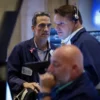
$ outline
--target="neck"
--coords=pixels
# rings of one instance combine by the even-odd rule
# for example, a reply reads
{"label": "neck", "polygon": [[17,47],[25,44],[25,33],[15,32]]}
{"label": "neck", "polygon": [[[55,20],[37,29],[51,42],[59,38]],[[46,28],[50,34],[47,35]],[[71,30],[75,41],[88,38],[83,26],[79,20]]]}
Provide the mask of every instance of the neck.
{"label": "neck", "polygon": [[36,44],[38,49],[45,50],[46,50],[48,46],[47,41],[48,40],[41,39],[41,40],[34,38],[34,40]]}
{"label": "neck", "polygon": [[74,31],[82,27],[84,27],[78,22],[75,26],[75,27]]}

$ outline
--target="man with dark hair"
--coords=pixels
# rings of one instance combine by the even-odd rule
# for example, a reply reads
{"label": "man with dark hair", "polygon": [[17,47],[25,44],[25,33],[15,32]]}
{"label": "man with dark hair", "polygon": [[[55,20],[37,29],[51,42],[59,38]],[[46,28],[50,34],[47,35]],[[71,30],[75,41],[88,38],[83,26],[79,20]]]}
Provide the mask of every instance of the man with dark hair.
{"label": "man with dark hair", "polygon": [[58,35],[62,40],[62,44],[73,44],[77,46],[81,51],[83,53],[84,61],[84,67],[86,72],[91,80],[94,84],[95,85],[97,85],[100,81],[100,60],[99,62],[100,56],[100,44],[94,37],[90,35],[82,25],[82,20],[81,15],[78,9],[73,5],[64,5],[56,9],[55,10],[54,21],[56,25],[56,30],[58,34]]}
{"label": "man with dark hair", "polygon": [[19,93],[24,88],[30,88],[34,90],[34,83],[32,82],[39,82],[39,80],[38,73],[31,70],[24,66],[25,63],[32,62],[44,61],[48,61],[50,56],[50,52],[49,54],[50,49],[53,45],[50,46],[50,43],[48,42],[48,38],[50,34],[51,25],[50,16],[50,15],[44,12],[37,12],[39,13],[35,13],[34,17],[33,15],[32,24],[32,29],[34,33],[34,37],[31,39],[20,43],[15,46],[11,54],[8,59],[7,65],[8,69],[8,80],[12,93],[15,94]]}

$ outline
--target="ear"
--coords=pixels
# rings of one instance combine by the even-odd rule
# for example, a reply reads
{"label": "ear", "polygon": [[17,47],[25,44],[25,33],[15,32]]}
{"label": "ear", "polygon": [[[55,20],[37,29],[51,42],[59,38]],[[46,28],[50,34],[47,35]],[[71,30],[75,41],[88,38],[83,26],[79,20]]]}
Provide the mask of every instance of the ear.
{"label": "ear", "polygon": [[31,26],[31,28],[34,32],[35,27],[36,26]]}
{"label": "ear", "polygon": [[72,66],[73,72],[77,72],[77,65],[76,64]]}

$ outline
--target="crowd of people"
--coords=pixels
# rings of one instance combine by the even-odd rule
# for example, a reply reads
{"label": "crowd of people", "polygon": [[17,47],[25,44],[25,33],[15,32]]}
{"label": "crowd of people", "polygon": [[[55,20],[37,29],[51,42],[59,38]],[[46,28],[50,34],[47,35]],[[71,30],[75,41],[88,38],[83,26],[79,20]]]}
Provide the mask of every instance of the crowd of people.
{"label": "crowd of people", "polygon": [[[37,98],[44,100],[100,100],[100,99],[96,90],[95,87],[100,81],[100,70],[99,66],[100,66],[99,60],[100,54],[100,43],[92,36],[88,33],[82,24],[82,18],[80,13],[76,6],[72,5],[63,5],[54,10],[54,23],[56,24],[55,28],[59,37],[60,39],[61,37],[61,46],[57,48],[55,46],[53,43],[49,43],[48,38],[50,36],[51,22],[50,16],[48,13],[42,12],[35,13],[32,20],[32,29],[34,33],[34,37],[31,39],[20,43],[15,46],[10,55],[7,62],[8,74],[8,81],[13,97],[14,97],[25,89],[29,89],[29,88],[36,92],[38,94]],[[24,65],[25,63],[32,62],[41,62],[44,61],[50,61],[50,64],[47,70],[45,70],[45,73],[41,75],[41,74],[32,70],[30,70],[26,67]],[[53,48],[54,51],[51,56],[50,52]]]}

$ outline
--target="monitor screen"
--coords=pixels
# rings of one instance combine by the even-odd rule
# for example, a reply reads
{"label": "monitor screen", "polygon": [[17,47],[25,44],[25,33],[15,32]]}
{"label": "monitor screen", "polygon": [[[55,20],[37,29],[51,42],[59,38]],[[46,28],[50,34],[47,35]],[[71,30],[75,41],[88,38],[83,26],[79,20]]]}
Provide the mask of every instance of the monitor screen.
{"label": "monitor screen", "polygon": [[7,76],[6,77],[7,73],[7,69],[6,62],[0,62],[0,100],[12,100],[10,89],[6,79],[8,78],[6,78]]}
{"label": "monitor screen", "polygon": [[7,82],[6,84],[6,100],[12,100],[11,92],[9,86]]}

